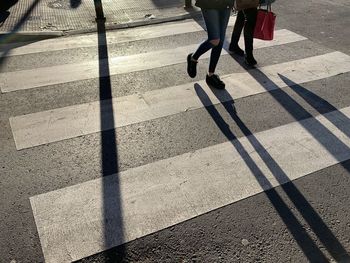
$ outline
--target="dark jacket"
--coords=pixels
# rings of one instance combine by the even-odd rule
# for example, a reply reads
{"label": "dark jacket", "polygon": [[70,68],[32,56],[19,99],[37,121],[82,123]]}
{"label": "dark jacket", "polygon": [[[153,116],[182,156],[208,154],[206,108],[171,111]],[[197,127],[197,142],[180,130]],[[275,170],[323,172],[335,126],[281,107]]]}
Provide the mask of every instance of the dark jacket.
{"label": "dark jacket", "polygon": [[196,1],[195,5],[203,9],[221,9],[232,8],[234,4],[234,0],[196,0]]}

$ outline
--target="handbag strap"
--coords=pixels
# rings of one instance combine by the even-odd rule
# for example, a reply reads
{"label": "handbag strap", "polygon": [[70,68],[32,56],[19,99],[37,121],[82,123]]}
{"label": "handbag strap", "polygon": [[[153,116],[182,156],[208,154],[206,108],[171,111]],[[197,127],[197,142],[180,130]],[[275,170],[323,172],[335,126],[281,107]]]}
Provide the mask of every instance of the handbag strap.
{"label": "handbag strap", "polygon": [[259,7],[259,9],[269,11],[267,12],[272,12],[272,5],[270,4],[266,6],[266,9],[262,8],[261,4]]}
{"label": "handbag strap", "polygon": [[[266,2],[266,11],[272,12],[272,1],[270,0],[265,0]],[[259,9],[263,9],[261,3],[259,6]]]}

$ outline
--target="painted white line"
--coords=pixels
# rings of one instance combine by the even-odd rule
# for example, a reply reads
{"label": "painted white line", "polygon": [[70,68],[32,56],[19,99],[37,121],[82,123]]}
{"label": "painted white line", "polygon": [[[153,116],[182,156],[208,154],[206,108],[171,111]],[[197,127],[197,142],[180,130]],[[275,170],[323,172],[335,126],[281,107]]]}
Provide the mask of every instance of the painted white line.
{"label": "painted white line", "polygon": [[[108,60],[106,59],[73,64],[62,65],[38,68],[27,70],[1,73],[0,78],[2,81],[1,90],[3,93],[51,85],[107,76],[108,74],[113,75],[133,72],[163,67],[177,64],[185,62],[187,55],[197,49],[198,44],[175,48],[127,56],[113,57]],[[307,39],[287,30],[278,30],[274,41],[257,41],[254,47],[261,48],[295,42]],[[109,62],[110,72],[104,71],[100,72],[99,67],[104,68]],[[203,59],[210,57],[209,51],[200,58]],[[224,50],[222,54],[228,54]]]}
{"label": "painted white line", "polygon": [[[112,99],[113,111],[112,113],[108,103],[99,101],[56,109],[10,118],[10,122],[17,149],[23,149],[89,134],[101,131],[101,109],[106,120],[110,120],[113,113],[114,119],[114,127],[105,125],[106,130],[168,116],[190,110],[198,109],[203,107],[193,88],[195,83],[189,83],[184,85],[151,91],[144,94],[138,94]],[[288,85],[277,75],[280,74],[298,84],[326,78],[350,71],[350,56],[340,52],[335,52],[327,54],[269,66],[258,69],[276,85],[269,83],[263,85],[265,79],[255,70],[248,72],[231,74],[223,77],[227,85],[227,89],[235,99],[257,94],[282,87]],[[211,95],[211,93],[203,80],[199,82]],[[211,99],[215,104],[220,102],[214,96],[210,95]],[[256,79],[251,74],[255,75]]]}
{"label": "painted white line", "polygon": [[[119,174],[106,177],[36,196],[30,199],[46,262],[71,262],[155,232],[229,204],[233,203],[279,185],[333,165],[350,158],[350,138],[343,134],[340,130],[349,128],[349,122],[343,123],[338,121],[339,130],[334,126],[323,116],[296,122],[258,133],[254,135],[261,145],[255,148],[248,142],[252,136],[202,149],[128,170]],[[285,173],[272,174],[267,166],[274,164],[267,157],[266,150]],[[328,114],[327,119],[338,120],[339,110]],[[350,107],[341,110],[342,114],[350,118]],[[318,134],[316,138],[310,134]]]}
{"label": "painted white line", "polygon": [[[155,38],[164,37],[175,35],[204,31],[201,25],[194,21],[178,23],[172,23],[147,27],[123,30],[109,31],[106,33],[107,43],[108,45]],[[0,45],[0,55],[7,50],[10,52],[6,52],[6,56],[26,55],[27,54],[56,51],[61,50],[98,46],[98,34],[89,34],[89,35],[69,37],[57,39],[53,39],[45,40],[33,43],[17,43],[5,45]],[[237,17],[230,17],[229,26],[233,26]]]}

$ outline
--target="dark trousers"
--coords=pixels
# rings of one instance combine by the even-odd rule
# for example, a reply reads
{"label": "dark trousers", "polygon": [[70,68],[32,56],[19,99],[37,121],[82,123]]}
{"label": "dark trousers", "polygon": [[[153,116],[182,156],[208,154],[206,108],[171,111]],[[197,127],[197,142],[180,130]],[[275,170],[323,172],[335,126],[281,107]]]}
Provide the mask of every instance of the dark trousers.
{"label": "dark trousers", "polygon": [[245,50],[247,55],[252,54],[253,50],[253,35],[257,17],[257,8],[252,8],[248,9],[242,10],[238,12],[237,17],[232,35],[231,42],[231,46],[237,46],[238,44],[239,39],[243,29],[244,27],[244,32]]}

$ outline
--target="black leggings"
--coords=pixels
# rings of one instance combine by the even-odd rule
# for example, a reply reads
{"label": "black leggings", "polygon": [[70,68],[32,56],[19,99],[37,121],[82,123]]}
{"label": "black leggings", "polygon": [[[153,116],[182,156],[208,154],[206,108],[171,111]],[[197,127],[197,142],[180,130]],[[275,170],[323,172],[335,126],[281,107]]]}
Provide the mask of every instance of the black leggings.
{"label": "black leggings", "polygon": [[238,45],[238,42],[243,29],[244,27],[244,32],[245,50],[247,54],[252,54],[253,50],[253,35],[257,17],[257,8],[252,8],[248,9],[242,10],[238,12],[237,17],[232,35],[231,41],[231,45],[233,46]]}

